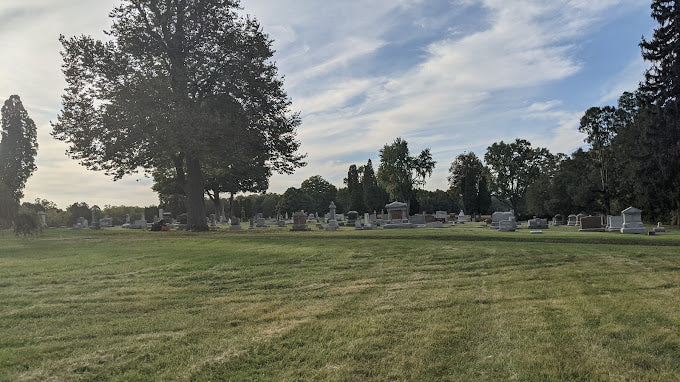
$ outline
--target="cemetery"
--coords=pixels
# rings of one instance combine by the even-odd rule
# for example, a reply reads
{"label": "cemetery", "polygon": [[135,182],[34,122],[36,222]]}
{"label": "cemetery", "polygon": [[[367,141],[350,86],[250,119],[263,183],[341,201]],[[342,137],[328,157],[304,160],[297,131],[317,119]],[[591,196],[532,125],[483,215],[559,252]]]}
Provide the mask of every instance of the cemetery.
{"label": "cemetery", "polygon": [[[369,5],[331,1],[315,7],[300,1],[121,1],[112,11],[98,2],[67,5],[0,4],[8,59],[3,62],[3,90],[25,90],[27,110],[18,94],[10,95],[0,109],[0,381],[601,381],[680,381],[680,142],[678,68],[680,64],[680,2],[651,0],[651,10],[635,1],[581,2],[379,2]],[[631,48],[641,54],[647,69],[629,63]],[[639,32],[642,40],[624,41]],[[109,29],[99,24],[108,15]]]}

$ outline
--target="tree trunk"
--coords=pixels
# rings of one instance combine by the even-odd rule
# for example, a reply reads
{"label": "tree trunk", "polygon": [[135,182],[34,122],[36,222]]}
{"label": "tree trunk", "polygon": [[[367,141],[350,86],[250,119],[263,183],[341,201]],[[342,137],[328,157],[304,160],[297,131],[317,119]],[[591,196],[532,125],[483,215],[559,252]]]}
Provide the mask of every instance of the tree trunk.
{"label": "tree trunk", "polygon": [[187,174],[185,186],[187,217],[187,229],[194,231],[208,231],[208,226],[205,219],[206,215],[204,200],[204,185],[200,161],[192,155],[186,154]]}

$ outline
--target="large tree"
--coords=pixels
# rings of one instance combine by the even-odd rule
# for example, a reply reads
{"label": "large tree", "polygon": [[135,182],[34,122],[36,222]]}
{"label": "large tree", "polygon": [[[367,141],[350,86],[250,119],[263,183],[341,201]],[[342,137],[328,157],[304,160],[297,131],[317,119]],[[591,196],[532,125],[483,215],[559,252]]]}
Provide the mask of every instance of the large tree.
{"label": "large tree", "polygon": [[415,197],[414,190],[425,184],[427,177],[431,176],[435,166],[436,162],[433,160],[429,149],[425,149],[417,156],[410,156],[407,142],[401,138],[397,138],[392,144],[384,146],[380,151],[381,162],[378,171],[377,178],[389,194],[391,198],[403,201],[410,205],[410,200]]}
{"label": "large tree", "polygon": [[379,211],[384,208],[388,201],[388,196],[383,187],[378,182],[373,168],[372,161],[369,159],[366,165],[363,166],[361,170],[361,187],[363,194],[363,205],[366,212]]}
{"label": "large tree", "polygon": [[0,184],[4,184],[4,193],[18,203],[23,196],[23,191],[26,181],[36,169],[35,158],[38,150],[36,124],[28,115],[18,95],[12,95],[4,103],[1,109],[0,142]]}
{"label": "large tree", "polygon": [[650,145],[653,155],[649,159],[654,165],[654,174],[657,179],[655,183],[656,192],[665,196],[655,208],[675,210],[677,220],[680,224],[680,82],[677,78],[680,74],[680,1],[654,0],[651,5],[652,11],[652,16],[659,24],[650,40],[643,38],[640,44],[643,58],[652,64],[645,74],[645,80],[641,85],[641,89],[655,108],[660,111],[660,117],[653,124],[649,124],[644,131],[646,144]]}
{"label": "large tree", "polygon": [[354,164],[349,166],[347,178],[344,179],[344,183],[346,184],[349,197],[349,205],[346,206],[347,210],[353,210],[361,213],[364,209],[363,202],[363,189],[362,184],[360,179],[360,175],[358,167]]}
{"label": "large tree", "polygon": [[613,159],[612,142],[616,135],[620,125],[619,117],[619,113],[615,107],[611,106],[605,106],[603,107],[592,107],[587,110],[580,121],[579,131],[586,134],[585,142],[590,144],[594,155],[596,159],[599,172],[600,183],[599,192],[601,196],[600,198],[604,211],[605,215],[610,215],[612,194],[611,196],[610,173]]}
{"label": "large tree", "polygon": [[[464,209],[473,214],[485,212],[488,208],[490,203],[490,197],[488,194],[488,189],[484,190],[480,189],[480,184],[486,173],[484,165],[478,157],[472,152],[468,153],[463,153],[457,156],[450,166],[448,179],[451,191],[463,201]],[[480,196],[484,197],[484,212],[480,202]],[[481,186],[487,188],[486,180]]]}
{"label": "large tree", "polygon": [[300,122],[299,116],[289,111],[290,102],[272,59],[272,42],[254,18],[243,18],[238,15],[239,0],[126,0],[111,12],[113,23],[107,41],[98,41],[88,36],[61,38],[67,88],[62,98],[63,108],[53,128],[53,136],[70,144],[69,154],[90,169],[103,170],[117,179],[141,169],[148,171],[170,164],[175,170],[177,180],[185,193],[189,228],[196,230],[206,229],[204,200],[205,182],[204,167],[216,158],[230,155],[228,149],[234,142],[256,140],[260,149],[256,155],[265,155],[267,166],[274,171],[289,173],[305,163],[297,152],[300,143],[295,139],[295,131]]}
{"label": "large tree", "polygon": [[331,202],[335,200],[337,193],[337,188],[332,184],[319,175],[315,175],[302,182],[300,189],[307,194],[311,203],[307,208],[308,212],[315,212],[323,214],[328,208]]}
{"label": "large tree", "polygon": [[533,148],[527,140],[517,139],[512,143],[497,142],[488,147],[485,156],[485,161],[490,168],[491,174],[494,178],[495,188],[494,192],[497,198],[505,203],[519,214],[523,212],[524,200],[527,188],[543,174],[547,174],[551,176],[557,171],[559,159],[544,148]]}

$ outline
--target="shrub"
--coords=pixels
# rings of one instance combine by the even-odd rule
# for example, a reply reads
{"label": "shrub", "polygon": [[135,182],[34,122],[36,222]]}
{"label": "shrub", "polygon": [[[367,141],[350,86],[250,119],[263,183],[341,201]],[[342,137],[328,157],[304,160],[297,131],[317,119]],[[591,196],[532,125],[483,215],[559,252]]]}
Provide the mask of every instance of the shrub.
{"label": "shrub", "polygon": [[19,235],[23,235],[25,236],[35,234],[42,232],[42,228],[37,215],[33,211],[20,210],[16,215],[14,219],[14,232],[17,236]]}

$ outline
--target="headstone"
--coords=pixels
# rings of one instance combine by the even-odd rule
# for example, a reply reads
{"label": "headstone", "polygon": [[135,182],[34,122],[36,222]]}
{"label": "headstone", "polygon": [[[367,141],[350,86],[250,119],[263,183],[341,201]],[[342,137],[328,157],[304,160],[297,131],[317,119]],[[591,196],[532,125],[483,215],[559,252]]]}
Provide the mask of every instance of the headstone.
{"label": "headstone", "polygon": [[210,223],[211,227],[216,227],[217,225],[217,221],[216,214],[210,214]]}
{"label": "headstone", "polygon": [[586,215],[584,214],[580,214],[576,215],[576,225],[579,226],[580,226],[580,219],[584,217],[586,217]]}
{"label": "headstone", "polygon": [[230,230],[241,230],[242,228],[241,223],[241,219],[236,217],[232,217],[231,220]]}
{"label": "headstone", "polygon": [[620,232],[621,229],[623,225],[623,216],[608,216],[607,219],[607,230],[610,232]]}
{"label": "headstone", "polygon": [[105,228],[109,228],[113,227],[113,219],[111,218],[101,218],[99,222],[100,222],[100,227]]}
{"label": "headstone", "polygon": [[516,228],[515,222],[512,220],[500,220],[498,224],[499,224],[499,229],[498,227],[499,232],[514,232]]}
{"label": "headstone", "polygon": [[626,234],[641,234],[646,232],[646,228],[645,228],[641,218],[641,210],[633,207],[630,207],[623,211],[622,210],[623,220],[623,224],[620,232]]}
{"label": "headstone", "polygon": [[568,216],[568,220],[567,225],[570,226],[577,226],[577,215],[572,214]]}
{"label": "headstone", "polygon": [[366,228],[370,228],[372,227],[372,223],[370,218],[370,214],[369,213],[365,213],[364,216],[364,227]]}
{"label": "headstone", "polygon": [[249,221],[249,230],[251,230],[255,228],[255,221],[252,217]]}
{"label": "headstone", "polygon": [[263,214],[258,214],[259,217],[256,220],[256,227],[259,228],[268,228],[268,226],[266,223],[266,219],[260,216]]}
{"label": "headstone", "polygon": [[358,218],[358,212],[356,211],[350,211],[348,212],[347,213],[347,225],[354,226],[355,224],[355,222]]}
{"label": "headstone", "polygon": [[355,230],[362,230],[363,228],[360,220],[358,219],[356,219],[355,222]]}
{"label": "headstone", "polygon": [[463,210],[461,210],[457,218],[457,223],[462,224],[463,224],[470,221],[469,220],[465,214]]}
{"label": "headstone", "polygon": [[101,229],[100,225],[100,221],[99,223],[100,218],[99,216],[101,211],[97,207],[93,207],[91,210],[91,216],[92,224],[90,225],[90,229],[97,230]]}
{"label": "headstone", "polygon": [[307,215],[302,211],[298,212],[293,213],[293,226],[290,231],[310,231],[310,228],[306,225],[307,219]]}
{"label": "headstone", "polygon": [[584,216],[579,219],[580,227],[579,232],[604,232],[605,228],[602,226],[601,217],[597,216]]}
{"label": "headstone", "polygon": [[339,226],[336,219],[336,206],[333,201],[329,204],[328,224],[326,228],[327,231],[333,231],[338,230]]}
{"label": "headstone", "polygon": [[665,227],[663,227],[661,226],[661,222],[658,222],[657,227],[654,228],[654,232],[657,233],[665,233],[666,231]]}
{"label": "headstone", "polygon": [[534,230],[529,232],[531,233],[529,234],[543,234],[543,231],[541,230]]}
{"label": "headstone", "polygon": [[42,227],[46,227],[47,226],[46,221],[46,213],[43,211],[39,211],[38,213],[40,221],[40,223]]}
{"label": "headstone", "polygon": [[420,214],[416,215],[410,216],[409,221],[411,224],[421,225],[425,225],[426,223],[426,217],[423,215],[418,215]]}
{"label": "headstone", "polygon": [[412,228],[416,228],[415,224],[410,223],[408,216],[408,204],[395,201],[385,206],[387,212],[387,216],[384,227],[386,229]]}
{"label": "headstone", "polygon": [[128,214],[126,214],[126,219],[125,223],[128,224],[130,224],[131,220],[130,222],[130,215]]}
{"label": "headstone", "polygon": [[545,229],[549,229],[548,223],[547,219],[543,219],[534,217],[534,218],[529,220],[527,223],[527,228],[530,229],[538,230]]}
{"label": "headstone", "polygon": [[491,229],[499,229],[500,227],[500,222],[503,221],[512,221],[514,227],[516,227],[515,217],[513,212],[511,211],[509,212],[495,212],[492,214],[492,218]]}
{"label": "headstone", "polygon": [[286,221],[284,220],[278,220],[277,222],[277,226],[280,227],[286,227]]}
{"label": "headstone", "polygon": [[435,218],[443,223],[447,222],[448,218],[448,214],[447,211],[436,211],[435,214]]}
{"label": "headstone", "polygon": [[163,220],[164,218],[164,210],[159,208],[158,213],[158,215],[159,219]]}
{"label": "headstone", "polygon": [[558,214],[554,216],[553,221],[553,226],[560,226],[564,225],[564,220],[562,215],[560,214]]}

